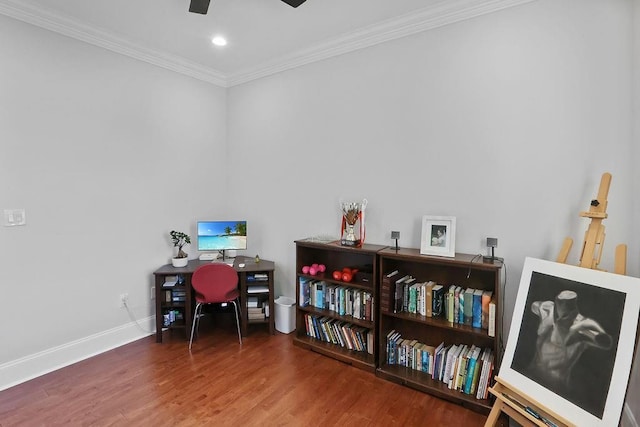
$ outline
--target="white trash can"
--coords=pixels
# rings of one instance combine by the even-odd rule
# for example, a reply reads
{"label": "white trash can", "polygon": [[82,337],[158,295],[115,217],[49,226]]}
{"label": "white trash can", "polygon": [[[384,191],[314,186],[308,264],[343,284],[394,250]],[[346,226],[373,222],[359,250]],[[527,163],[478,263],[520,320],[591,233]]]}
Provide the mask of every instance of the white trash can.
{"label": "white trash can", "polygon": [[294,299],[285,296],[281,296],[274,301],[275,305],[275,328],[280,332],[288,334],[294,331],[296,326],[295,307],[296,303]]}

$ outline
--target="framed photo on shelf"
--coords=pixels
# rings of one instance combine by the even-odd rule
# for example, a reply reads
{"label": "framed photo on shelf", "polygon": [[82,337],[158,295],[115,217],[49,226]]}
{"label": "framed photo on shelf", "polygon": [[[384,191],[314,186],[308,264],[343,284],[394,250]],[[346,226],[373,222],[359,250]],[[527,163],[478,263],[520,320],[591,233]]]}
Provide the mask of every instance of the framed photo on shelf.
{"label": "framed photo on shelf", "polygon": [[455,257],[455,244],[456,218],[451,216],[428,216],[424,215],[422,221],[421,248],[420,253],[424,255],[434,255],[450,257]]}
{"label": "framed photo on shelf", "polygon": [[619,424],[629,379],[636,341],[640,303],[640,279],[586,268],[532,258],[526,258],[516,299],[504,357],[499,372],[499,377],[528,396],[532,400],[578,426],[611,426]]}

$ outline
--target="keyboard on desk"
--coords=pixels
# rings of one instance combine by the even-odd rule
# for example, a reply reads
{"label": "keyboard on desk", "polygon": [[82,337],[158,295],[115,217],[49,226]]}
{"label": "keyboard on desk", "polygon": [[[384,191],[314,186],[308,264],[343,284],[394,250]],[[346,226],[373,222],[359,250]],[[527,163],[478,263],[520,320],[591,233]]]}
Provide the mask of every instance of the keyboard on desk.
{"label": "keyboard on desk", "polygon": [[213,263],[223,263],[228,265],[232,267],[234,266],[234,261],[225,260],[225,261],[217,259],[210,261]]}

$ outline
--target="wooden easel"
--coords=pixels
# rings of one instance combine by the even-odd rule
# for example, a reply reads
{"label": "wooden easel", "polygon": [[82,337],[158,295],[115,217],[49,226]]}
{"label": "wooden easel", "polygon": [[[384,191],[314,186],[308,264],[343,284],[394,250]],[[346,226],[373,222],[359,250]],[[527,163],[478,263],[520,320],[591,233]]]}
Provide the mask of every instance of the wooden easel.
{"label": "wooden easel", "polygon": [[[579,213],[581,217],[591,218],[591,222],[585,234],[579,266],[587,268],[600,270],[598,266],[600,262],[602,254],[602,249],[605,238],[605,228],[602,221],[608,217],[606,210],[608,201],[607,198],[611,181],[611,173],[604,173],[602,176],[597,199],[592,200],[590,206],[589,211]],[[626,274],[626,268],[627,244],[621,244],[616,247],[614,262],[614,273],[624,275]],[[573,243],[573,239],[566,237],[556,261],[560,263],[566,263],[568,255]]]}
{"label": "wooden easel", "polygon": [[496,376],[496,384],[488,389],[490,393],[494,395],[496,399],[489,415],[485,423],[485,427],[494,427],[502,412],[504,413],[523,426],[560,427],[575,427],[575,425],[529,397],[504,381],[500,378]]}
{"label": "wooden easel", "polygon": [[[559,427],[564,426],[571,427],[575,425],[552,411],[496,376],[496,384],[488,389],[496,399],[484,427],[491,427],[495,425],[501,413],[505,413],[523,426]],[[611,181],[611,174],[605,172],[602,176],[597,198],[591,201],[589,211],[579,213],[581,217],[591,218],[591,222],[585,234],[579,266],[586,268],[601,270],[598,267],[601,259],[605,235],[603,221],[608,216],[606,212],[608,193]],[[614,263],[614,273],[626,275],[626,260],[627,248],[626,244],[621,244],[616,247]],[[565,263],[573,243],[572,239],[567,237],[555,262]]]}

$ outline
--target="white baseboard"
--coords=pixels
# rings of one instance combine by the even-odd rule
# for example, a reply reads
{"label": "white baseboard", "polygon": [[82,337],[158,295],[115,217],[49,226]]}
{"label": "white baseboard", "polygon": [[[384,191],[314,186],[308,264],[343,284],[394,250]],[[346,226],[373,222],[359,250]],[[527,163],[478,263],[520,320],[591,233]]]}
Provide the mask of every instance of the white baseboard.
{"label": "white baseboard", "polygon": [[623,411],[620,424],[621,427],[639,427],[638,423],[632,411],[628,404],[629,403],[625,403],[623,407]]}
{"label": "white baseboard", "polygon": [[[155,327],[155,315],[147,318],[138,320],[138,323],[133,322],[46,350],[0,365],[0,391],[4,390],[32,379],[70,365],[153,334]],[[148,331],[143,331],[140,326],[145,327]]]}

